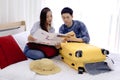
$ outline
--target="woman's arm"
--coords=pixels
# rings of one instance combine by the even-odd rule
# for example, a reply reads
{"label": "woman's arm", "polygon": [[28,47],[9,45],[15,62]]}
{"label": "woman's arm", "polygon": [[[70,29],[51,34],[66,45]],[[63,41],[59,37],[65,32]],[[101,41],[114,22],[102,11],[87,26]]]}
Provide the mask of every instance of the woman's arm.
{"label": "woman's arm", "polygon": [[28,36],[28,41],[35,41],[36,39],[31,35]]}

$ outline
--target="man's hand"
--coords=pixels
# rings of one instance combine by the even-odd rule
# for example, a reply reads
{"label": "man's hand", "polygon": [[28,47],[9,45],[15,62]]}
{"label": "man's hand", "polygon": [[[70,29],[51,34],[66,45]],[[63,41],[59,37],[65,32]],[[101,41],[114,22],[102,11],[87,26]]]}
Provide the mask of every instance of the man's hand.
{"label": "man's hand", "polygon": [[72,31],[67,33],[66,33],[69,39],[71,37],[76,37],[75,33]]}
{"label": "man's hand", "polygon": [[83,40],[81,38],[71,37],[66,39],[68,40],[66,41],[75,42],[83,42]]}

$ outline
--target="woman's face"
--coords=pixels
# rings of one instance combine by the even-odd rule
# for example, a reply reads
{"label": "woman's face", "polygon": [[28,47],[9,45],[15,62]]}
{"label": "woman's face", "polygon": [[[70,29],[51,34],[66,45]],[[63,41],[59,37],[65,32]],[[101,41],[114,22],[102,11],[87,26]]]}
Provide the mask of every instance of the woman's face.
{"label": "woman's face", "polygon": [[49,26],[52,22],[52,12],[50,11],[47,12],[46,21]]}

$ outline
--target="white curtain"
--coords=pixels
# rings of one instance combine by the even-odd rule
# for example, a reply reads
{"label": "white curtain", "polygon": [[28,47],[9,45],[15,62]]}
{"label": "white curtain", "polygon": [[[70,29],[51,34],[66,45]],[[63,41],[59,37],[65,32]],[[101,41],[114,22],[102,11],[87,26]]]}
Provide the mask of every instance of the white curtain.
{"label": "white curtain", "polygon": [[31,29],[32,26],[35,21],[39,20],[39,16],[43,2],[45,0],[0,0],[0,24],[3,24],[9,22],[13,22],[18,21],[25,20],[27,25],[27,30]]}
{"label": "white curtain", "polygon": [[24,4],[23,0],[0,0],[0,23],[3,24],[1,23],[11,22],[19,20],[25,19],[25,7],[24,9],[25,5],[25,2]]}
{"label": "white curtain", "polygon": [[116,53],[119,52],[120,54],[120,0],[116,0],[116,1],[113,7],[111,18],[109,29],[109,33],[108,44],[109,49],[111,49],[111,51]]}
{"label": "white curtain", "polygon": [[0,0],[0,24],[8,22],[12,22],[21,20],[25,20],[27,24],[27,30],[30,30],[34,22],[38,21],[39,19],[40,12],[42,8],[47,6],[48,7],[52,10],[53,16],[53,27],[55,27],[57,33],[59,29],[59,28],[63,22],[61,18],[61,13],[62,8],[67,7],[67,6],[72,8],[74,12],[74,14],[73,15],[75,20],[79,20],[83,22],[84,22],[88,29],[91,39],[90,43],[99,47],[108,49],[112,52],[116,53],[120,53],[120,35],[119,37],[120,31],[120,1],[118,0]]}

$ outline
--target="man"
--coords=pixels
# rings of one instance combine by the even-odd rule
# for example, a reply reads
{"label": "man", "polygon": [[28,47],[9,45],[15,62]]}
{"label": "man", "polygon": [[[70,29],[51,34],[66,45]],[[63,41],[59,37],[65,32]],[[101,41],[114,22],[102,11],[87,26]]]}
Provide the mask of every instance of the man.
{"label": "man", "polygon": [[66,7],[62,9],[61,14],[62,18],[64,22],[64,24],[60,27],[59,32],[60,33],[65,34],[72,31],[75,33],[75,37],[71,37],[73,36],[67,38],[67,41],[71,41],[80,42],[89,43],[90,39],[86,26],[84,25],[85,24],[77,20],[73,20],[73,10],[71,8],[67,7]]}

